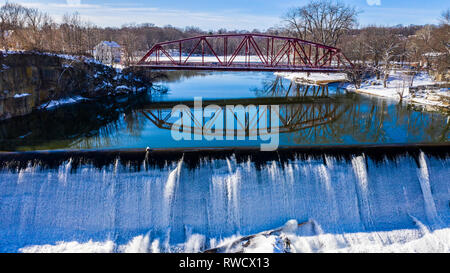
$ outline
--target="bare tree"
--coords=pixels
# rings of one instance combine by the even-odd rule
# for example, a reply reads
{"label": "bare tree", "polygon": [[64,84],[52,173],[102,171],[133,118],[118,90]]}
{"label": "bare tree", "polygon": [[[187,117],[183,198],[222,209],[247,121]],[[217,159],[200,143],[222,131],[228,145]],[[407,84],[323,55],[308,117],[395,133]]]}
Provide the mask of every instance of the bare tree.
{"label": "bare tree", "polygon": [[407,74],[402,74],[401,78],[401,82],[397,84],[396,89],[396,93],[398,94],[399,98],[399,102],[401,103],[405,97],[406,94],[409,89],[410,85],[410,82],[412,82],[412,80],[411,78],[415,76]]}
{"label": "bare tree", "polygon": [[394,59],[396,57],[401,57],[399,56],[401,55],[397,54],[399,47],[400,49],[400,44],[397,39],[387,39],[382,42],[385,46],[382,57],[383,67],[383,84],[386,89],[387,85],[387,80],[388,80],[391,69],[391,63]]}
{"label": "bare tree", "polygon": [[86,22],[84,25],[84,35],[86,51],[92,56],[94,52],[94,47],[100,42],[99,37],[101,35],[99,35],[95,25],[94,24],[90,22]]}
{"label": "bare tree", "polygon": [[441,19],[441,23],[445,25],[449,25],[450,23],[450,8],[446,10],[447,11],[442,12]]}
{"label": "bare tree", "polygon": [[133,63],[135,63],[138,56],[136,56],[137,52],[138,52],[139,36],[137,33],[137,29],[135,25],[129,25],[122,27],[128,30],[123,32],[121,37],[120,38],[121,44],[123,48],[124,58],[125,58],[124,62],[126,66],[128,66]]}
{"label": "bare tree", "polygon": [[0,46],[7,50],[9,49],[9,45],[8,40],[13,34],[24,26],[24,8],[20,5],[12,3],[6,2],[7,3],[0,8]]}
{"label": "bare tree", "polygon": [[391,68],[392,61],[396,59],[399,60],[404,52],[404,47],[402,47],[402,39],[397,35],[389,28],[371,26],[365,29],[363,33],[363,40],[365,45],[367,49],[368,54],[373,62],[373,65],[376,70],[378,80],[383,73],[383,81],[384,87],[387,87],[387,82]]}
{"label": "bare tree", "polygon": [[336,46],[343,34],[356,25],[358,12],[355,8],[346,5],[339,1],[334,2],[330,0],[311,0],[308,5],[301,7],[293,8],[287,12],[284,18],[287,24],[287,28],[289,32],[299,38],[332,46]]}
{"label": "bare tree", "polygon": [[22,37],[23,45],[25,49],[39,50],[48,49],[46,46],[44,46],[45,39],[43,39],[45,32],[43,31],[46,27],[48,28],[53,22],[52,18],[47,14],[41,12],[37,9],[26,8],[24,12],[25,16],[26,27],[22,30]]}
{"label": "bare tree", "polygon": [[75,13],[73,14],[65,14],[63,17],[63,21],[60,27],[62,37],[63,45],[63,51],[67,53],[74,54],[83,54],[87,53],[82,49],[87,49],[83,45],[83,33],[82,22],[79,13]]}

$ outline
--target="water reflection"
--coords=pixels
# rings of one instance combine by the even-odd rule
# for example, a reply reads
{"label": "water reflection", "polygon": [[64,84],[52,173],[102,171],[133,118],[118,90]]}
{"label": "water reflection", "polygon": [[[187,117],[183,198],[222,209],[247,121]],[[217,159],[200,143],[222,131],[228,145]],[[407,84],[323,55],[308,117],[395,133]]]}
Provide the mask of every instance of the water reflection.
{"label": "water reflection", "polygon": [[[279,105],[279,113],[276,118],[280,121],[277,127],[271,126],[271,128],[281,133],[293,133],[301,131],[312,131],[334,122],[347,111],[350,106],[345,104],[329,102],[322,103],[313,103],[291,104]],[[190,131],[196,134],[205,134],[204,128],[208,128],[208,123],[216,117],[221,116],[225,135],[231,130],[233,135],[238,136],[242,135],[247,136],[259,136],[261,132],[267,132],[267,130],[259,130],[262,123],[266,125],[266,121],[262,122],[261,118],[265,116],[262,108],[266,106],[254,105],[247,100],[245,104],[241,104],[242,108],[237,107],[232,109],[224,105],[220,106],[214,113],[205,113],[209,118],[196,119],[193,108],[188,113],[191,120],[192,119]],[[159,109],[153,107],[140,110],[140,113],[156,126],[157,128],[167,130],[177,127],[176,123],[180,116],[172,116],[172,109],[165,108]],[[249,111],[249,107],[254,106],[254,111]]]}
{"label": "water reflection", "polygon": [[210,75],[213,73],[211,72],[205,71],[183,70],[175,70],[171,71],[163,70],[161,71],[160,72],[161,76],[159,78],[159,82],[164,83],[175,83],[190,79],[191,78],[205,77]]}
{"label": "water reflection", "polygon": [[[243,99],[238,98],[215,101],[222,109],[231,102],[232,105],[280,105],[280,145],[348,144],[383,143],[448,142],[450,126],[447,117],[440,114],[415,111],[411,107],[384,100],[342,93],[335,85],[325,86],[308,86],[292,83],[279,77],[258,74],[246,87],[241,93],[249,91],[255,95],[251,98]],[[247,141],[209,142],[188,141],[177,142],[172,139],[170,133],[174,120],[170,114],[172,106],[177,105],[176,101],[156,102],[153,96],[142,95],[137,97],[102,104],[91,102],[61,108],[48,112],[37,112],[28,116],[0,122],[0,149],[9,151],[18,150],[118,148],[144,148],[148,146],[156,148],[184,147],[251,146],[260,144]],[[203,81],[209,84],[211,91],[222,86],[215,73],[201,75]],[[172,79],[181,85],[196,78],[199,75],[186,75],[179,73]],[[250,123],[246,121],[240,130],[248,135]],[[232,74],[236,81],[248,74]],[[177,83],[172,82],[171,89],[177,89]]]}
{"label": "water reflection", "polygon": [[[79,143],[84,143],[83,147],[88,148],[103,147],[98,145],[111,146],[119,143],[113,141],[113,136],[125,128],[127,134],[139,136],[145,124],[140,116],[135,114],[132,110],[141,107],[151,101],[149,94],[142,94],[127,98],[121,98],[99,102],[87,101],[81,104],[69,105],[48,111],[37,111],[32,114],[22,117],[18,117],[8,120],[0,122],[0,149],[8,151],[21,150],[48,149],[63,149],[75,146]],[[85,143],[86,138],[93,144]]]}
{"label": "water reflection", "polygon": [[274,77],[276,78],[271,78],[263,80],[261,88],[253,88],[253,92],[259,97],[304,97],[308,96],[313,97],[326,97],[330,95],[329,89],[329,85],[306,85],[297,83],[286,79],[279,76]]}

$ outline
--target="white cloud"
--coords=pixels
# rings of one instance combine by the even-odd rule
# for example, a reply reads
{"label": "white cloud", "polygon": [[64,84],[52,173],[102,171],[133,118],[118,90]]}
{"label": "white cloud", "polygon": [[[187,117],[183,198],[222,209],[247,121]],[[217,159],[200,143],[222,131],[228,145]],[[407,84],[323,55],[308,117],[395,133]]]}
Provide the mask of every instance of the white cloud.
{"label": "white cloud", "polygon": [[[244,29],[251,30],[256,28],[263,30],[276,25],[280,20],[278,16],[270,16],[249,14],[238,10],[224,10],[221,14],[192,10],[170,9],[144,6],[139,4],[128,3],[124,4],[88,4],[87,1],[75,0],[66,0],[62,3],[48,2],[50,0],[18,0],[19,3],[27,7],[37,8],[48,13],[60,22],[65,13],[79,12],[82,19],[101,26],[106,26],[119,27],[124,24],[131,23],[154,23],[155,25],[162,26],[170,24],[176,27],[197,26],[206,30],[216,30],[221,28],[234,29]],[[3,1],[4,0],[0,0],[0,5]]]}
{"label": "white cloud", "polygon": [[381,0],[366,0],[368,5],[372,6],[377,5],[375,6],[380,6],[381,4]]}
{"label": "white cloud", "polygon": [[81,0],[66,0],[68,6],[80,6],[81,4]]}

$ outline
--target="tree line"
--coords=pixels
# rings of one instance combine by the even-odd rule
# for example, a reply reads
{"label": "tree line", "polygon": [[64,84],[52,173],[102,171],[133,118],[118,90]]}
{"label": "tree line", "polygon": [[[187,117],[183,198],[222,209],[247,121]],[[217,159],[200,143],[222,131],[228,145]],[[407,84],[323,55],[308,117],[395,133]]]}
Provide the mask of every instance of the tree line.
{"label": "tree line", "polygon": [[[438,25],[382,26],[369,26],[359,27],[358,22],[359,10],[340,1],[324,0],[311,0],[308,4],[290,9],[283,17],[283,25],[267,29],[264,33],[294,37],[341,48],[346,56],[359,66],[372,67],[386,81],[393,63],[409,64],[418,69],[431,69],[439,71],[447,71],[450,61],[450,8],[443,12]],[[105,40],[118,42],[122,47],[126,64],[131,63],[152,47],[155,43],[207,34],[246,33],[250,31],[230,31],[222,29],[210,33],[195,27],[177,28],[170,26],[159,27],[149,23],[125,25],[119,28],[108,27],[104,28],[82,20],[79,14],[66,14],[59,23],[46,13],[34,8],[27,8],[18,4],[6,2],[0,9],[0,48],[7,50],[14,49],[43,51],[79,55],[92,55],[94,46]],[[216,52],[221,55],[224,46],[212,44]]]}
{"label": "tree line", "polygon": [[438,25],[382,26],[370,26],[358,27],[358,17],[361,12],[350,6],[339,1],[323,0],[313,0],[304,6],[290,9],[284,16],[285,23],[284,28],[285,33],[291,36],[340,48],[343,52],[358,68],[356,72],[360,73],[365,68],[371,68],[379,78],[383,77],[385,87],[393,64],[397,63],[401,65],[407,64],[416,71],[423,69],[433,70],[439,73],[446,73],[450,65],[450,8],[443,12]]}
{"label": "tree line", "polygon": [[0,7],[0,49],[7,50],[22,50],[61,53],[75,55],[92,55],[94,47],[102,41],[116,41],[121,45],[126,63],[131,63],[144,52],[148,51],[155,43],[186,38],[201,35],[210,34],[243,33],[250,32],[240,30],[230,31],[223,29],[212,32],[208,32],[196,27],[177,28],[169,25],[160,27],[150,23],[124,25],[120,28],[108,27],[103,28],[83,20],[78,13],[66,14],[62,17],[62,22],[58,23],[48,14],[37,9],[25,7],[19,4],[8,2]]}

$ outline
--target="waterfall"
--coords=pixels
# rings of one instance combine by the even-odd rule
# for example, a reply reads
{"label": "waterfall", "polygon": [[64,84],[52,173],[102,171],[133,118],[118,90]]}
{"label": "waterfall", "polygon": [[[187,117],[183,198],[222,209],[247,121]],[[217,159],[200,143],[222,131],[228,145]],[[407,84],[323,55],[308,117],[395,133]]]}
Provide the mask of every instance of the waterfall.
{"label": "waterfall", "polygon": [[69,175],[72,164],[72,159],[70,159],[67,163],[60,166],[59,169],[58,174],[58,178],[59,182],[66,186],[67,182],[68,176]]}
{"label": "waterfall", "polygon": [[360,202],[360,206],[361,220],[363,224],[364,224],[366,228],[371,228],[373,223],[372,222],[372,216],[369,199],[369,179],[367,171],[366,158],[363,154],[362,156],[357,156],[352,159],[352,165],[355,176],[356,176],[358,193],[358,198]]}
{"label": "waterfall", "polygon": [[321,179],[321,180],[324,184],[327,191],[330,195],[332,195],[332,191],[331,180],[330,175],[326,166],[322,164],[318,168],[319,175]]}
{"label": "waterfall", "polygon": [[419,161],[420,167],[417,171],[423,196],[424,204],[427,218],[428,222],[434,226],[439,224],[440,220],[439,220],[434,200],[431,189],[430,182],[430,177],[428,167],[425,156],[425,155],[422,151],[419,156]]}
{"label": "waterfall", "polygon": [[226,188],[227,204],[227,208],[228,222],[232,225],[238,230],[240,225],[239,212],[239,207],[238,203],[239,199],[238,192],[239,183],[242,178],[241,176],[241,172],[240,168],[236,168],[234,172],[232,166],[230,159],[227,159],[227,165],[229,173],[225,180]]}
{"label": "waterfall", "polygon": [[368,187],[368,176],[366,166],[365,157],[363,156],[359,156],[352,159],[352,165],[359,185],[361,189],[364,196],[367,197]]}
{"label": "waterfall", "polygon": [[[448,227],[450,219],[447,190],[449,159],[440,159],[421,153],[418,163],[409,155],[374,162],[369,155],[359,155],[346,159],[335,156],[300,158],[258,164],[246,159],[240,161],[234,157],[202,161],[196,168],[189,168],[185,158],[162,167],[147,166],[138,170],[117,160],[107,167],[97,168],[92,165],[79,165],[70,160],[53,169],[46,169],[38,164],[26,166],[22,169],[0,169],[0,231],[0,252],[90,250],[100,252],[156,252],[201,251],[241,237],[282,226],[292,218],[300,223],[314,218],[313,224],[298,231],[303,236],[311,236],[316,239],[291,238],[299,244],[290,246],[292,251],[327,251],[358,242],[352,234],[365,234],[363,239],[378,245],[388,244],[393,237],[384,233],[394,230],[418,230],[418,226],[411,216],[422,221],[437,240],[443,238],[439,227]],[[432,236],[412,231],[407,235],[415,240],[420,236]],[[271,236],[267,242],[277,242],[275,250],[284,245]],[[432,249],[444,249],[437,242]]]}
{"label": "waterfall", "polygon": [[164,190],[164,195],[163,193],[164,199],[163,213],[164,217],[164,224],[169,227],[171,220],[171,214],[172,206],[174,201],[174,197],[177,184],[179,180],[183,163],[183,157],[178,163],[176,167],[173,171],[171,171],[168,177]]}

